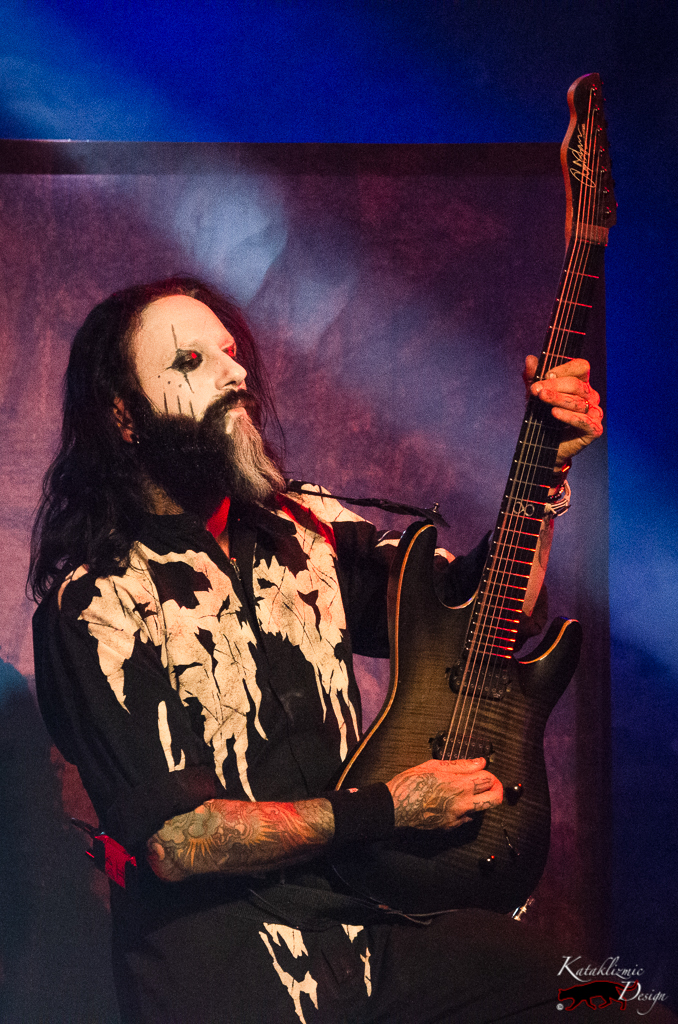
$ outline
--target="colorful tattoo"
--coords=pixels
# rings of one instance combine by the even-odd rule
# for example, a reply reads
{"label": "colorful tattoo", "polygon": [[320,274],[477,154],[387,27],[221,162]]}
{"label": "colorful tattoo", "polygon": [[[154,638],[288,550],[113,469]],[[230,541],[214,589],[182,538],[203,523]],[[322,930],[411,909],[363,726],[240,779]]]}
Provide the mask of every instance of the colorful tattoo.
{"label": "colorful tattoo", "polygon": [[166,881],[181,880],[191,875],[217,872],[235,874],[254,873],[287,866],[315,856],[331,839],[335,830],[332,810],[328,800],[319,799],[292,803],[254,803],[235,801],[211,800],[189,813],[180,815],[168,821],[147,843],[149,863],[156,874]]}

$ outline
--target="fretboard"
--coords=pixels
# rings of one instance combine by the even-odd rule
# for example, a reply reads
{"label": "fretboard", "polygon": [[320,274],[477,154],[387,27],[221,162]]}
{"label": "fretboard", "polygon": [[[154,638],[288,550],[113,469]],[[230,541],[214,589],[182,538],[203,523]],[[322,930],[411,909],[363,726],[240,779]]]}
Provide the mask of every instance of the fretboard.
{"label": "fretboard", "polygon": [[[511,656],[515,646],[518,625],[551,485],[563,428],[558,425],[546,405],[533,397],[528,403],[470,625],[465,647],[464,684],[480,671],[492,690],[492,676],[498,681],[503,675],[502,662]],[[594,290],[603,268],[604,246],[579,239],[574,234],[569,245],[536,377],[541,380],[556,366],[578,356],[584,340],[587,317],[591,308]],[[488,671],[494,662],[497,671]]]}

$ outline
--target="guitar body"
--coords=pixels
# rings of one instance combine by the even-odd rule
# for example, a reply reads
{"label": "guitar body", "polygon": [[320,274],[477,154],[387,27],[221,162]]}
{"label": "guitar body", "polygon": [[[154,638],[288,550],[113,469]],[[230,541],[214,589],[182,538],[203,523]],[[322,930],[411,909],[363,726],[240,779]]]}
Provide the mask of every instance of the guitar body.
{"label": "guitar body", "polygon": [[[543,734],[549,715],[568,684],[577,665],[582,635],[578,621],[555,620],[540,646],[523,661],[509,661],[509,686],[501,699],[483,698],[474,720],[475,748],[460,751],[461,756],[481,756],[490,744],[488,767],[504,785],[508,795],[500,807],[476,816],[474,821],[449,831],[429,832],[406,830],[392,842],[371,844],[344,862],[334,861],[339,874],[354,890],[408,914],[425,914],[452,908],[479,907],[509,913],[524,903],[542,875],[549,847],[550,802],[543,750]],[[459,697],[450,687],[451,669],[459,662],[472,608],[450,608],[442,604],[434,591],[432,567],[437,532],[430,524],[414,523],[403,536],[392,572],[389,599],[392,657],[391,683],[385,707],[347,764],[340,780],[340,787],[356,787],[387,780],[407,768],[432,757],[432,740],[448,725]]]}

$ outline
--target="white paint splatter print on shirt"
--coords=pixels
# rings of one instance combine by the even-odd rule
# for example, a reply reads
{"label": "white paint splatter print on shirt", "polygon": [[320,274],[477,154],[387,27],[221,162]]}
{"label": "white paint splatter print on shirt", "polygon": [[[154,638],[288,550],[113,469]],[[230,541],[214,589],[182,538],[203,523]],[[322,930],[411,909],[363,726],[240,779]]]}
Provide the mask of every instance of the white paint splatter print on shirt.
{"label": "white paint splatter print on shirt", "polygon": [[[216,773],[225,786],[223,764],[228,752],[227,745],[232,740],[241,783],[249,799],[254,799],[248,777],[248,719],[252,718],[254,727],[262,738],[267,738],[258,717],[262,694],[256,681],[256,666],[252,653],[256,642],[252,628],[241,613],[242,606],[229,579],[204,552],[189,551],[179,554],[159,555],[137,543],[128,571],[121,577],[111,577],[97,580],[98,594],[80,615],[98,642],[97,649],[100,666],[120,704],[125,708],[124,685],[124,664],[131,656],[137,639],[158,647],[172,684],[183,701],[194,696],[202,707],[205,741],[213,748]],[[183,605],[173,597],[163,602],[151,575],[162,566],[172,567],[172,562],[203,580],[200,588],[191,590],[190,606]],[[166,754],[165,737],[160,737]]]}
{"label": "white paint splatter print on shirt", "polygon": [[[101,669],[121,706],[127,711],[124,692],[124,664],[131,657],[137,636],[144,643],[158,641],[160,635],[157,616],[157,596],[154,592],[147,576],[131,576],[130,586],[125,579],[111,577],[97,581],[99,593],[79,616],[88,624],[89,633],[97,640],[97,651]],[[77,580],[87,571],[82,568],[71,575],[61,588],[61,594],[69,582]],[[141,618],[138,609],[154,609],[147,619]]]}
{"label": "white paint splatter print on shirt", "polygon": [[[363,976],[368,998],[372,993],[371,973],[370,964],[370,951],[366,944],[365,950],[365,954],[359,954],[364,965],[364,972]],[[364,931],[363,926],[359,926],[345,924],[341,925],[352,943],[360,933]]]}
{"label": "white paint splatter print on shirt", "polygon": [[[157,770],[177,773],[212,759],[217,778],[232,799],[265,799],[271,782],[264,769],[270,742],[280,765],[287,764],[300,797],[322,787],[359,737],[359,695],[352,672],[348,631],[330,525],[345,520],[365,523],[336,502],[313,497],[302,502],[290,497],[284,510],[262,511],[249,566],[244,561],[235,575],[200,524],[172,516],[157,517],[131,552],[129,567],[119,575],[97,578],[81,567],[64,584],[68,609],[93,642],[95,657],[117,705],[135,719],[131,728],[157,746],[152,754]],[[100,699],[101,681],[89,672],[89,705],[99,716],[109,705]],[[145,744],[137,767],[134,748],[124,773],[127,781],[138,769],[147,772],[148,752]],[[325,746],[321,751],[316,739],[322,727]],[[175,694],[188,714],[183,715]],[[152,686],[143,681],[149,672]]]}
{"label": "white paint splatter print on shirt", "polygon": [[167,716],[167,706],[165,701],[161,701],[158,706],[158,726],[159,736],[167,762],[169,772],[181,770],[185,767],[185,752],[182,750],[179,762],[175,761],[172,751],[172,739]]}
{"label": "white paint splatter print on shirt", "polygon": [[[316,1010],[319,1008],[317,982],[307,969],[302,979],[295,978],[281,966],[270,939],[281,948],[281,940],[295,959],[309,956],[301,931],[292,927],[263,922],[263,926],[268,934],[259,931],[260,936],[272,958],[274,969],[293,1000],[296,1014],[303,1024],[307,1024],[300,1001],[302,993],[308,995]],[[370,951],[365,944],[365,954],[358,954],[364,966],[363,978],[368,998],[372,993],[370,962]],[[360,934],[364,932],[364,926],[343,924],[341,926],[352,945]]]}
{"label": "white paint splatter print on shirt", "polygon": [[318,1010],[317,983],[308,970],[300,981],[296,979],[282,968],[277,958],[276,953],[270,941],[269,936],[277,946],[281,946],[281,939],[295,959],[308,954],[301,932],[291,927],[263,922],[268,935],[264,932],[258,932],[272,958],[274,970],[287,990],[294,1003],[295,1012],[302,1024],[307,1024],[301,1005],[301,995],[306,994]]}
{"label": "white paint splatter print on shirt", "polygon": [[[274,558],[256,564],[255,587],[259,609],[258,614],[264,632],[277,634],[297,646],[313,669],[325,719],[330,706],[340,730],[340,758],[345,759],[348,753],[348,732],[350,724],[352,737],[358,737],[357,713],[349,698],[349,676],[346,664],[337,658],[335,649],[343,642],[347,627],[345,614],[338,583],[333,549],[321,535],[295,522],[297,540],[306,558],[306,568],[294,572]],[[346,721],[342,705],[350,714],[350,723]]]}

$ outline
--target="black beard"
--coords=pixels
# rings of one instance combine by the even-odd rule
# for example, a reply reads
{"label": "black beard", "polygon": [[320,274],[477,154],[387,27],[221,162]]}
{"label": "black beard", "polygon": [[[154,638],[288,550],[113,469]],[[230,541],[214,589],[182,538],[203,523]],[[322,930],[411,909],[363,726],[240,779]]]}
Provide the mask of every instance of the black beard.
{"label": "black beard", "polygon": [[[181,414],[164,415],[156,413],[149,405],[136,417],[139,461],[147,476],[184,510],[197,514],[206,522],[226,496],[248,503],[269,504],[276,494],[285,490],[285,483],[278,466],[266,449],[256,425],[261,420],[259,403],[245,391],[230,391],[210,404],[200,421]],[[237,406],[243,406],[246,414],[235,416],[230,433],[226,433],[225,419],[228,411]]]}

